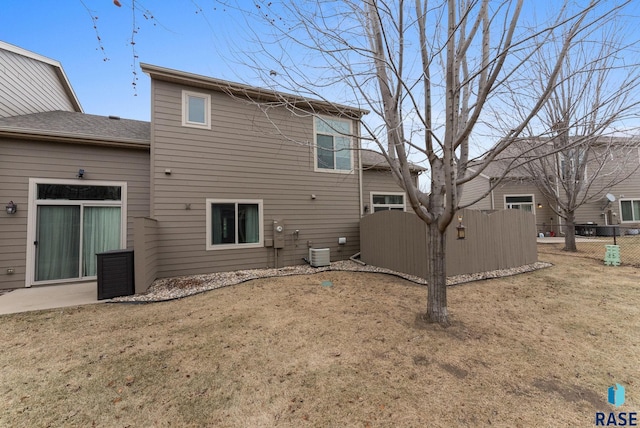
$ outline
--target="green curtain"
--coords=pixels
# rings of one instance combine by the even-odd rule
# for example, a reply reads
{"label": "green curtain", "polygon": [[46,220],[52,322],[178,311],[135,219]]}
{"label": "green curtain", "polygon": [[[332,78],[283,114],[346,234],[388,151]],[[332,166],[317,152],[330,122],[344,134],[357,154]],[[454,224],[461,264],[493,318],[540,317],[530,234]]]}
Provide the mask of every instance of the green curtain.
{"label": "green curtain", "polygon": [[83,276],[95,276],[97,273],[97,258],[96,254],[99,253],[120,248],[121,240],[121,207],[85,207],[83,218]]}
{"label": "green curtain", "polygon": [[38,206],[37,213],[37,232],[36,263],[36,281],[43,281],[70,278],[75,278],[79,277],[80,237],[80,206]]}
{"label": "green curtain", "polygon": [[259,209],[257,204],[238,204],[238,227],[239,243],[259,243]]}

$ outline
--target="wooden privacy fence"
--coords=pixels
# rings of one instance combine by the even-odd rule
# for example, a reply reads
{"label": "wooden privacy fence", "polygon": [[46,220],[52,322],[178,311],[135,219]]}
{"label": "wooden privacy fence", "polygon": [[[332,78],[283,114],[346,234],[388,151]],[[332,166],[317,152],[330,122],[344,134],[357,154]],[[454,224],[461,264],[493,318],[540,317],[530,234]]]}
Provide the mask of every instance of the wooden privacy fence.
{"label": "wooden privacy fence", "polygon": [[[502,210],[487,214],[477,210],[462,210],[457,214],[463,216],[463,223],[466,228],[466,239],[457,240],[457,216],[448,228],[446,242],[447,276],[482,272],[516,267],[537,262],[536,232],[535,219],[532,214],[519,210]],[[375,213],[362,218],[360,224],[360,236],[361,260],[366,263],[425,278],[427,274],[427,259],[428,253],[426,224],[413,213],[389,210]]]}

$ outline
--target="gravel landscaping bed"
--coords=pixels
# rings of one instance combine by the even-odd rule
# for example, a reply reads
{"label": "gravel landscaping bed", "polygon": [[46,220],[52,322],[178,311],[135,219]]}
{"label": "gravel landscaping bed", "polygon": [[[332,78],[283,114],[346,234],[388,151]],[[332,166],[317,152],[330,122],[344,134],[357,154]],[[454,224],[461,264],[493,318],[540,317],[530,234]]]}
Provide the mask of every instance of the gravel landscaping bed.
{"label": "gravel landscaping bed", "polygon": [[[347,271],[380,273],[394,275],[424,286],[427,281],[421,278],[383,268],[367,265],[363,265],[348,260],[333,262],[330,266],[317,268],[309,265],[300,265],[281,268],[243,270],[231,272],[226,272],[167,278],[156,280],[144,294],[114,298],[111,302],[135,302],[139,303],[165,301],[181,298],[223,287],[234,285],[254,279],[295,275],[305,275],[328,271]],[[504,269],[472,274],[452,276],[447,279],[447,286],[455,285],[468,282],[509,276],[533,271],[552,266],[552,263],[540,262],[509,269]]]}

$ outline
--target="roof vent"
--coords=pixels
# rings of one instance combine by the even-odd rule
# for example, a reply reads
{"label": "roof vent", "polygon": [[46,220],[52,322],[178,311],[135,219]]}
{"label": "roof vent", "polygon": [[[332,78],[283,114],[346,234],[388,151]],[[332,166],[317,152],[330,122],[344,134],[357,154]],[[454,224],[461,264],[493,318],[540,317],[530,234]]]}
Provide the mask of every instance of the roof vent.
{"label": "roof vent", "polygon": [[109,115],[108,118],[114,120],[120,120],[120,117],[118,116],[113,115]]}

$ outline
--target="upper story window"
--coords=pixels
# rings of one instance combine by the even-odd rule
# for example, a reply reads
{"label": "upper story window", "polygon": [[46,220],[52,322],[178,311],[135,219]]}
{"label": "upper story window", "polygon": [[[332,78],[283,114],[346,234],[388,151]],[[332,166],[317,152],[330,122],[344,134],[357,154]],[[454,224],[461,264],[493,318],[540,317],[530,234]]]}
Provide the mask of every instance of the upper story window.
{"label": "upper story window", "polygon": [[405,194],[393,192],[377,193],[371,192],[371,200],[372,212],[375,212],[387,210],[394,210],[405,211]]}
{"label": "upper story window", "polygon": [[353,165],[351,139],[350,135],[352,134],[350,121],[326,118],[316,117],[315,122],[315,170],[340,172],[347,173],[353,171]]}
{"label": "upper story window", "polygon": [[640,200],[620,200],[621,214],[621,222],[640,222]]}
{"label": "upper story window", "polygon": [[182,126],[211,129],[211,118],[210,109],[211,99],[210,95],[206,94],[187,91],[182,91]]}

